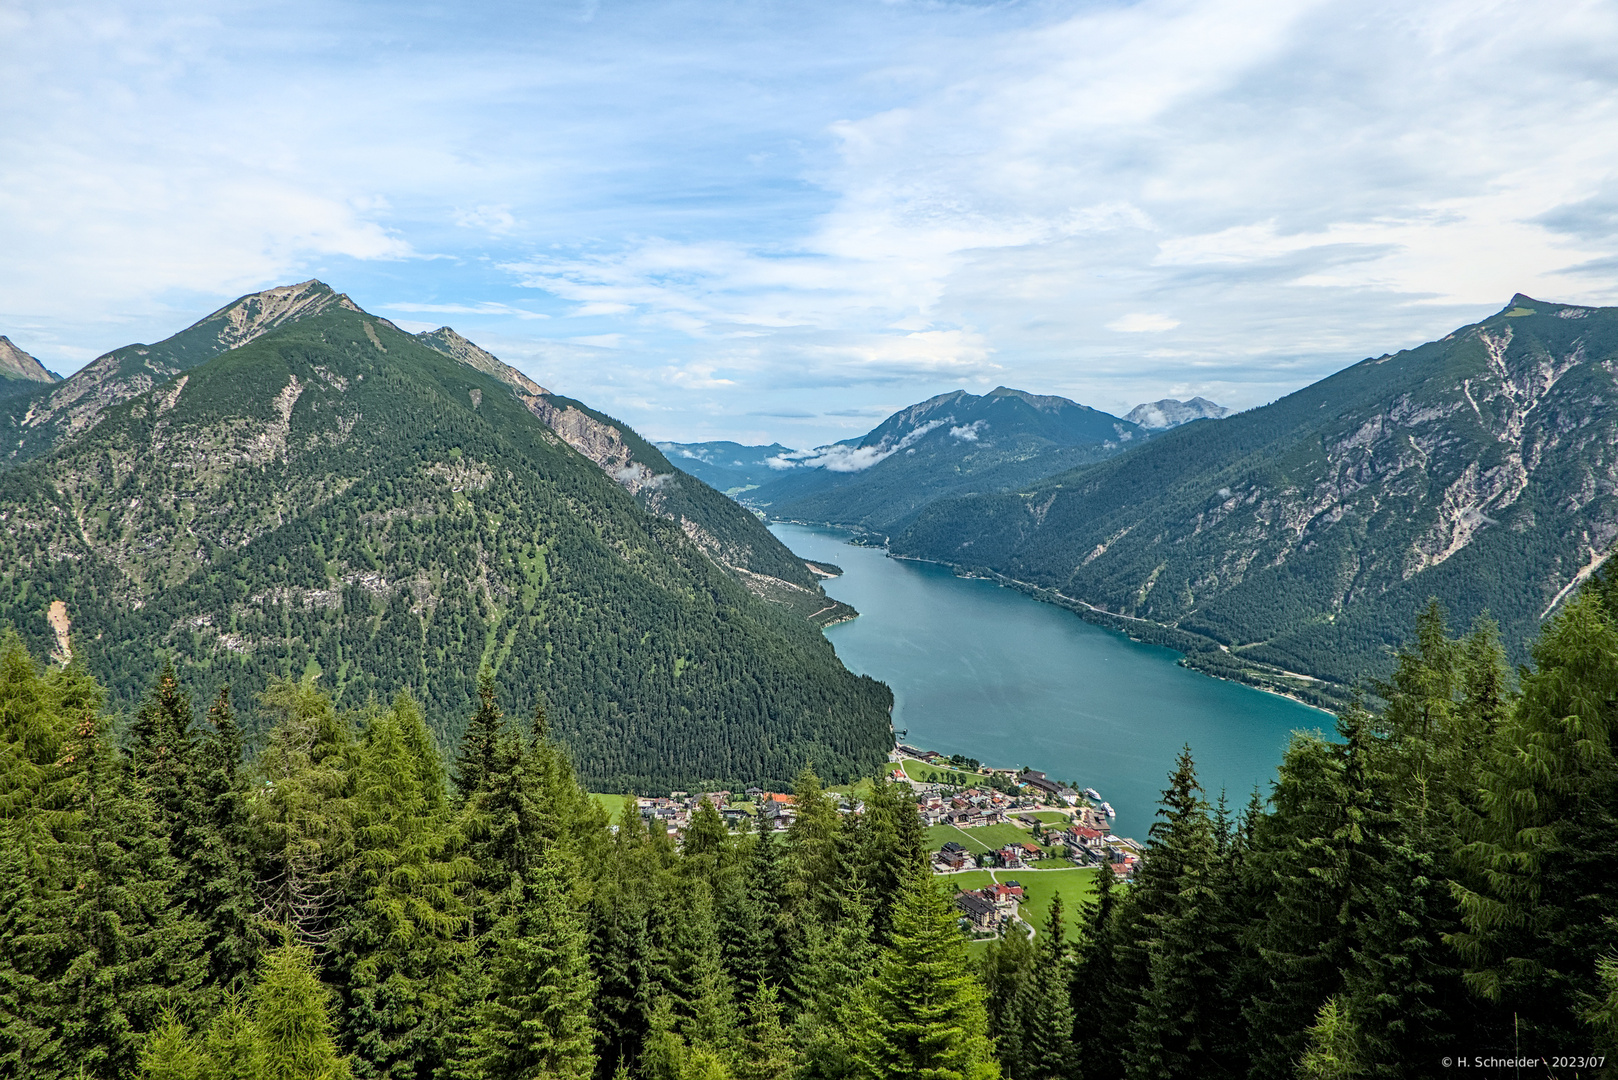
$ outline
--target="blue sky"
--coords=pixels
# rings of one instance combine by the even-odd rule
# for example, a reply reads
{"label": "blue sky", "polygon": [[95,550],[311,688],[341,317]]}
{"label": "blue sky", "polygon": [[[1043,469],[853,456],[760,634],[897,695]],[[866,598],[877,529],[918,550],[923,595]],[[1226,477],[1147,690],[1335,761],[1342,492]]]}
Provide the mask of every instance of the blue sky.
{"label": "blue sky", "polygon": [[0,331],[64,374],[118,344],[163,337],[244,291],[317,276],[410,330],[449,324],[550,387],[620,416],[653,438],[726,438],[807,446],[865,431],[890,411],[943,390],[1011,385],[1122,412],[1139,401],[1201,394],[1240,408],[1264,403],[1362,357],[1416,344],[1500,308],[1515,291],[1578,303],[1618,303],[1618,7],[1605,3],[1370,2],[974,3],[937,0],[502,3],[0,2]]}

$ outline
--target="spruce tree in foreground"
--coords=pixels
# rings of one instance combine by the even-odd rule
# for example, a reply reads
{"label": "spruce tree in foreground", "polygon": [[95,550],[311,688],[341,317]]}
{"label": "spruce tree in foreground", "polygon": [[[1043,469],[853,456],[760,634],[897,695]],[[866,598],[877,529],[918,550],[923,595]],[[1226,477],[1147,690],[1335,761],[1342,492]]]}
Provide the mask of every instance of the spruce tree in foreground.
{"label": "spruce tree in foreground", "polygon": [[349,1060],[339,1055],[334,1039],[330,1011],[330,993],[317,978],[312,950],[290,941],[265,957],[264,968],[251,999],[254,1032],[263,1053],[263,1080],[347,1080],[352,1074]]}
{"label": "spruce tree in foreground", "polygon": [[575,903],[576,874],[554,845],[528,873],[519,899],[500,928],[502,943],[491,974],[492,996],[482,1007],[474,1036],[475,1074],[488,1080],[525,1080],[530,1077],[583,1080],[594,1073],[596,1033],[589,1019],[597,986],[589,962],[584,916]]}
{"label": "spruce tree in foreground", "polygon": [[1590,1029],[1582,1019],[1589,996],[1599,984],[1598,959],[1618,953],[1618,926],[1611,917],[1618,904],[1618,757],[1614,751],[1614,701],[1618,701],[1618,629],[1596,593],[1578,596],[1548,622],[1533,650],[1536,669],[1524,678],[1521,698],[1496,735],[1497,751],[1487,761],[1481,778],[1483,817],[1476,825],[1477,839],[1463,853],[1473,875],[1458,889],[1466,930],[1455,938],[1470,969],[1466,980],[1474,990],[1520,1018],[1523,1052],[1547,1054],[1589,1038]]}
{"label": "spruce tree in foreground", "polygon": [[869,1080],[990,1080],[1001,1075],[989,1038],[983,988],[969,962],[955,911],[925,870],[907,878],[893,908],[892,940],[878,960],[869,991],[869,1011],[859,1032],[861,1074]]}

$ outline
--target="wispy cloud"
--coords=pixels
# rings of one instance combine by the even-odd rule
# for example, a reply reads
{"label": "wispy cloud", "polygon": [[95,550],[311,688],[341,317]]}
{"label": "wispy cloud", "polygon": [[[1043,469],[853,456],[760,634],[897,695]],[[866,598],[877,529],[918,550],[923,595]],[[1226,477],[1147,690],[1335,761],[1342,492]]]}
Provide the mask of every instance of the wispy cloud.
{"label": "wispy cloud", "polygon": [[1117,410],[1168,395],[1256,405],[1362,356],[1422,341],[1495,308],[1517,290],[1583,303],[1618,302],[1618,10],[1594,0],[1563,4],[1299,0],[1147,0],[1127,5],[773,4],[663,0],[628,6],[463,9],[369,0],[242,5],[19,0],[0,9],[0,93],[10,105],[0,133],[0,329],[64,369],[129,339],[160,337],[240,291],[318,274],[373,309],[470,319],[464,330],[550,386],[600,404],[658,437],[768,436],[801,446],[864,431],[873,412],[958,387],[1009,383]]}

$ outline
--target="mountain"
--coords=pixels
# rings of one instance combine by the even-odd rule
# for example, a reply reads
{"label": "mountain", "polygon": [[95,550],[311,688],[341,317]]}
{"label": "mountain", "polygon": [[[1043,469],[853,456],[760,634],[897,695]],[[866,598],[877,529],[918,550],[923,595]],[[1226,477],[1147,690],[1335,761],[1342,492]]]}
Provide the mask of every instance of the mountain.
{"label": "mountain", "polygon": [[7,398],[17,395],[31,394],[40,388],[60,381],[60,377],[48,370],[35,358],[17,347],[6,337],[0,334],[0,398]]}
{"label": "mountain", "polygon": [[797,452],[778,443],[765,446],[751,446],[728,441],[696,443],[661,442],[656,445],[676,466],[733,498],[781,477],[783,463],[782,457]]}
{"label": "mountain", "polygon": [[862,438],[780,456],[778,461],[789,466],[778,479],[742,496],[744,501],[778,519],[829,523],[882,534],[901,528],[928,503],[950,495],[1001,490],[1111,455],[1149,435],[1142,427],[1059,396],[1040,396],[1000,386],[983,397],[960,391],[940,395],[895,413]]}
{"label": "mountain", "polygon": [[0,425],[9,421],[12,433],[3,462],[13,464],[31,459],[91,428],[104,411],[153,390],[156,386],[228,350],[246,344],[275,329],[334,308],[358,311],[352,300],[313,280],[254,293],[222,308],[175,335],[155,345],[137,343],[104,354],[66,380],[52,384],[25,398],[0,403]]}
{"label": "mountain", "polygon": [[1415,349],[1368,359],[1270,405],[1221,420],[1178,427],[1123,456],[1046,479],[1019,492],[957,498],[933,504],[891,542],[893,553],[992,571],[1058,593],[1102,619],[1191,651],[1190,662],[1217,671],[1285,682],[1289,671],[1343,685],[1389,669],[1389,648],[1404,639],[1416,607],[1436,595],[1463,626],[1486,611],[1500,621],[1505,641],[1519,661],[1539,622],[1609,555],[1618,525],[1618,310],[1542,302],[1518,294],[1499,314]]}
{"label": "mountain", "polygon": [[877,766],[891,743],[888,688],[844,670],[818,624],[851,611],[825,597],[814,576],[747,511],[674,467],[625,425],[541,388],[448,329],[412,336],[316,282],[249,296],[163,342],[117,350],[34,402],[28,458],[0,473],[0,623],[14,626],[37,655],[78,653],[121,703],[143,696],[154,656],[173,658],[199,701],[228,683],[245,714],[270,675],[313,676],[346,707],[413,691],[445,746],[459,739],[481,666],[493,668],[508,711],[523,714],[542,702],[587,781],[602,788],[641,791],[790,779],[810,760],[821,773],[847,778]]}
{"label": "mountain", "polygon": [[1135,406],[1124,419],[1150,430],[1164,430],[1198,419],[1221,419],[1230,414],[1230,409],[1200,397],[1195,397],[1187,401],[1164,399]]}

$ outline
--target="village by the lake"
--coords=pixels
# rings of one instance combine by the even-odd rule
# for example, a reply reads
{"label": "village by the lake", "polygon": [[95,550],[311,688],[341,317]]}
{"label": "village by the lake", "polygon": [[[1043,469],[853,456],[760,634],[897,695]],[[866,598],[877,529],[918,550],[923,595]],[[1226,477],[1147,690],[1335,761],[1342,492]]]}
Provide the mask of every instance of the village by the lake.
{"label": "village by the lake", "polygon": [[[1117,813],[1095,788],[1057,780],[1030,768],[993,768],[961,755],[947,755],[899,742],[889,754],[888,777],[911,787],[926,834],[933,873],[952,884],[961,925],[974,941],[985,942],[1016,932],[1032,936],[1057,895],[1069,913],[1094,890],[1095,875],[1105,872],[1122,882],[1131,879],[1145,856],[1144,845],[1111,829]],[[710,803],[731,829],[755,828],[763,832],[785,832],[796,819],[795,795],[751,786],[744,791],[671,792],[667,797],[639,797],[636,802],[643,820],[662,822],[677,843],[704,801]],[[860,784],[829,788],[841,814],[864,813]],[[605,803],[620,797],[599,796]]]}

